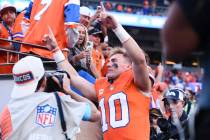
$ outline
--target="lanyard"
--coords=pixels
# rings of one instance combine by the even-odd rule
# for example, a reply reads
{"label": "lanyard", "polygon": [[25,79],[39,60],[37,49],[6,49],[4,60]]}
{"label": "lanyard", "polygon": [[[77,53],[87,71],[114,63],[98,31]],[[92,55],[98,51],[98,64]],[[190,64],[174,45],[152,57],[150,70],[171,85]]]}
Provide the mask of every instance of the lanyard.
{"label": "lanyard", "polygon": [[7,24],[3,21],[2,22],[2,23],[7,30],[11,38],[12,41],[13,39],[13,35]]}

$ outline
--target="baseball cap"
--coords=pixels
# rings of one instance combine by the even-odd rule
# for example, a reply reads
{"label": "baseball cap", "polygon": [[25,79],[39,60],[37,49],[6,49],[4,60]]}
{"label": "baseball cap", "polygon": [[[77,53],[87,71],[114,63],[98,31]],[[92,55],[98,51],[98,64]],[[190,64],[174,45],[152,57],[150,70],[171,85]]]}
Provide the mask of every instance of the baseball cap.
{"label": "baseball cap", "polygon": [[12,4],[7,1],[5,1],[1,3],[0,8],[0,16],[3,12],[4,11],[8,9],[10,9],[16,13],[16,9]]}
{"label": "baseball cap", "polygon": [[100,39],[101,43],[104,42],[104,37],[103,32],[99,29],[94,27],[88,31],[88,34],[91,35],[98,36]]}
{"label": "baseball cap", "polygon": [[11,94],[11,98],[21,98],[30,95],[34,93],[37,87],[39,80],[43,77],[45,72],[43,64],[40,58],[39,58],[32,56],[28,56],[21,59],[14,65],[13,70],[14,86]]}
{"label": "baseball cap", "polygon": [[175,89],[170,89],[170,90],[166,92],[165,97],[164,96],[163,100],[168,99],[175,100],[179,100],[184,101],[184,91],[182,89],[174,88]]}
{"label": "baseball cap", "polygon": [[88,7],[84,6],[80,7],[80,14],[83,15],[90,17],[92,16],[92,12],[91,11]]}
{"label": "baseball cap", "polygon": [[160,110],[156,108],[152,108],[151,110],[150,108],[150,115],[157,116],[158,117],[162,117],[162,114]]}

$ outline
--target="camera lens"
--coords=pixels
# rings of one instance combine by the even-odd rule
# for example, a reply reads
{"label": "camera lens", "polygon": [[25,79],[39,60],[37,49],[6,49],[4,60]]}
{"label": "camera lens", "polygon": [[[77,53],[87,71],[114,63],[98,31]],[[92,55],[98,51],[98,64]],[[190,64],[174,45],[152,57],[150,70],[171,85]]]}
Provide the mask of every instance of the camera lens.
{"label": "camera lens", "polygon": [[170,123],[164,118],[159,118],[157,121],[157,123],[158,125],[161,130],[161,131],[165,132],[169,130],[170,128]]}

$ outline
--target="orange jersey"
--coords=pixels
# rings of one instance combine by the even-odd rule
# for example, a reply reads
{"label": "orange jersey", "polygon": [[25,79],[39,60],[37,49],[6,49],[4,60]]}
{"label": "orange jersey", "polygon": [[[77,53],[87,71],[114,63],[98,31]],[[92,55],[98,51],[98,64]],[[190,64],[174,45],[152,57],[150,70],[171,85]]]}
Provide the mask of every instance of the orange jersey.
{"label": "orange jersey", "polygon": [[[1,23],[0,24],[0,30],[1,34],[0,32],[0,37],[3,38],[11,40],[12,38],[12,37],[9,33],[5,26]],[[11,45],[11,43],[7,41],[1,41],[0,39],[0,46],[6,49]]]}
{"label": "orange jersey", "polygon": [[[5,64],[11,62],[13,59],[13,55],[11,55],[11,54],[7,56],[7,52],[5,51],[1,51],[0,49],[0,74],[5,74],[12,73],[12,69],[13,65],[11,64]],[[3,38],[12,40],[10,39],[12,38],[8,31],[2,23],[0,23],[0,31],[1,29],[0,37]],[[1,41],[0,39],[0,48],[4,48],[5,49],[10,48],[8,47],[12,44],[10,42],[6,41]]]}
{"label": "orange jersey", "polygon": [[106,58],[106,59],[101,71],[102,76],[105,77],[108,70],[107,63],[108,65],[109,59],[110,58]]}
{"label": "orange jersey", "polygon": [[[33,9],[27,11],[25,15],[29,15],[30,22],[30,26],[27,32],[23,41],[24,42],[45,46],[44,42],[43,41],[44,35],[49,33],[48,27],[50,27],[52,30],[58,43],[58,46],[62,49],[66,47],[67,46],[67,42],[64,24],[69,25],[71,24],[79,21],[79,0],[47,0],[49,1],[43,0],[35,0],[29,4],[34,6],[30,6],[28,7]],[[52,54],[50,51],[42,49],[34,48],[36,47],[22,45],[21,50],[21,52],[32,52],[37,54],[43,57],[50,58],[52,58]],[[31,11],[30,14],[28,14],[28,11]]]}
{"label": "orange jersey", "polygon": [[104,78],[97,80],[96,81],[95,87],[98,100],[102,119],[102,130],[104,134],[104,140],[149,140],[150,130],[149,118],[149,114],[150,98],[142,94],[135,85],[132,70],[128,70],[122,74],[111,84]]}
{"label": "orange jersey", "polygon": [[93,61],[96,66],[97,71],[100,73],[100,77],[101,76],[101,72],[102,68],[103,64],[102,66],[103,55],[101,51],[97,49],[93,48],[92,51],[92,57]]}
{"label": "orange jersey", "polygon": [[157,84],[156,82],[152,88],[152,95],[155,102],[159,99],[159,97],[168,87],[166,83],[162,82],[157,82]]}
{"label": "orange jersey", "polygon": [[25,11],[22,12],[16,17],[14,26],[13,27],[13,40],[18,41],[22,41],[24,36],[22,31],[21,22],[23,21],[24,17]]}

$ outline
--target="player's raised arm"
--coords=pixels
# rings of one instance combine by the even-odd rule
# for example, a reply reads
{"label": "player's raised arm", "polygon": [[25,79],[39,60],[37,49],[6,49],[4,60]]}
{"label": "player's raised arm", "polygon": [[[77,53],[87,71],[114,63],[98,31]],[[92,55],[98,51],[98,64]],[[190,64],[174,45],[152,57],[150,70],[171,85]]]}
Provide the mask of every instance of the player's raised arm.
{"label": "player's raised arm", "polygon": [[118,23],[114,17],[105,13],[103,13],[101,20],[103,24],[104,24],[108,27],[106,28],[112,29],[118,38],[121,42],[123,46],[123,48],[125,48],[127,53],[129,56],[132,62],[132,68],[134,76],[134,81],[135,83],[139,88],[140,89],[145,92],[149,92],[151,87],[150,81],[149,80],[149,76],[147,68],[147,66],[144,53],[143,51],[136,42],[127,32],[122,26],[120,23]]}

